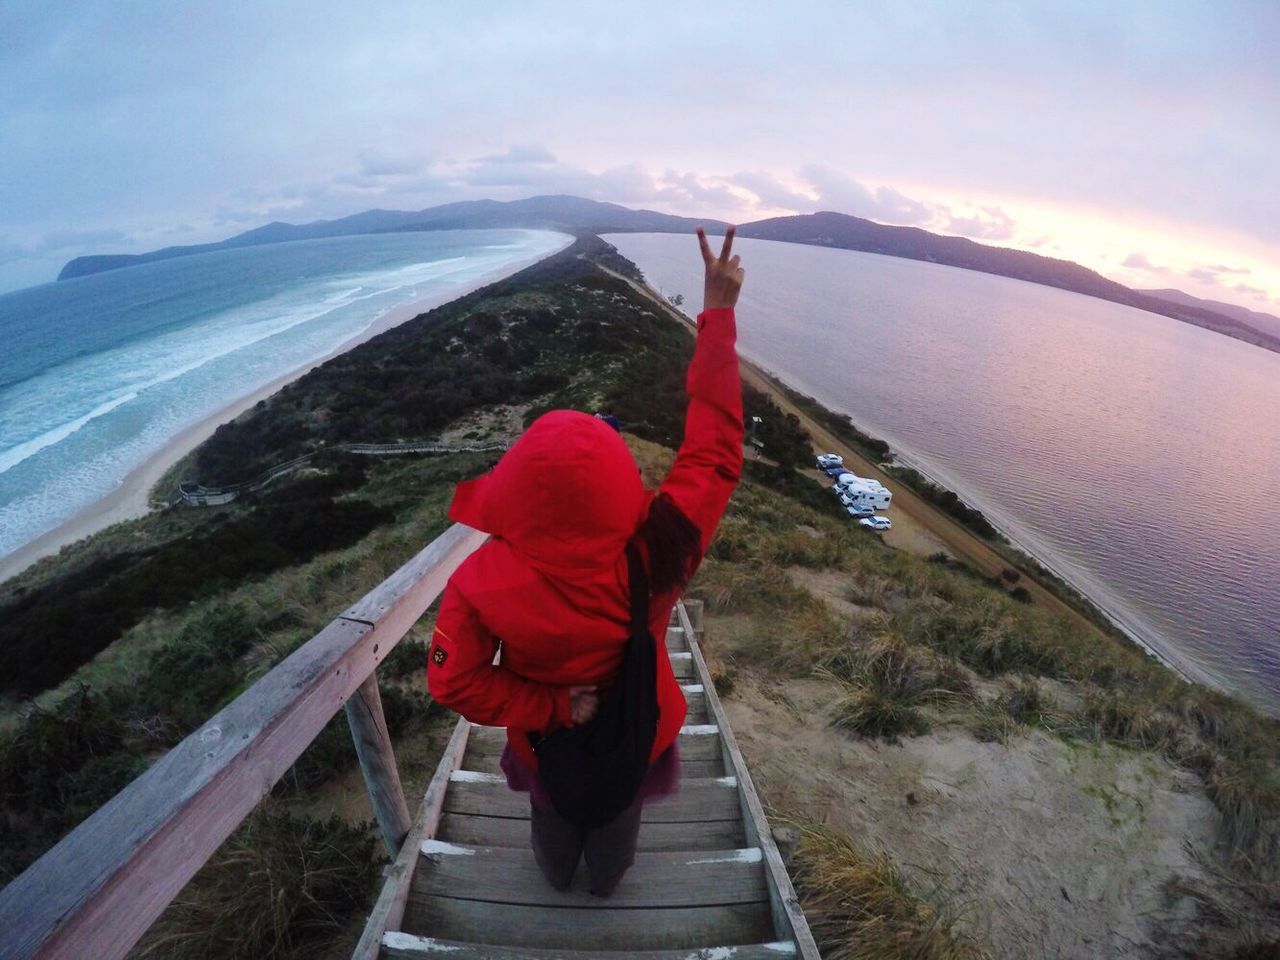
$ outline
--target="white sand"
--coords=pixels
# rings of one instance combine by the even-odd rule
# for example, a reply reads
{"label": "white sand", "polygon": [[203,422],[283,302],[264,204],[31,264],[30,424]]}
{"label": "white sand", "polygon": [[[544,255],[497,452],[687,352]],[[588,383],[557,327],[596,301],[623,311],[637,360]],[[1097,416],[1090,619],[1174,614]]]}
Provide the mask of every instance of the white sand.
{"label": "white sand", "polygon": [[179,433],[161,450],[125,476],[116,490],[55,528],[0,559],[0,583],[16,575],[41,558],[55,554],[65,547],[117,523],[143,516],[150,511],[150,491],[167,470],[210,436],[219,426],[232,420],[312,369],[370,339],[423,313],[511,275],[562,250],[573,242],[573,238],[565,234],[563,244],[548,254],[511,263],[447,293],[398,305],[377,318],[365,331],[351,338],[330,353],[283,375]]}

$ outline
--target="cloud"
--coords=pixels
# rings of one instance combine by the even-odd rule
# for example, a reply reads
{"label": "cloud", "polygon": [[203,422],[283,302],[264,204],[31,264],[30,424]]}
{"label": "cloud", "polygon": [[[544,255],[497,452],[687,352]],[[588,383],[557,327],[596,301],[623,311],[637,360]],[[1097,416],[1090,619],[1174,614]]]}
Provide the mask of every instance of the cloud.
{"label": "cloud", "polygon": [[1168,267],[1158,266],[1150,262],[1148,258],[1143,254],[1138,252],[1133,252],[1123,261],[1121,265],[1128,268],[1158,274],[1166,274],[1170,272]]}
{"label": "cloud", "polygon": [[786,210],[800,213],[811,212],[817,208],[818,198],[798,191],[785,184],[772,174],[761,171],[742,171],[729,178],[730,182],[754,194],[760,206]]}
{"label": "cloud", "polygon": [[1238,283],[1234,285],[1234,289],[1239,292],[1254,299],[1265,303],[1269,301],[1268,292],[1263,289],[1242,283]]}
{"label": "cloud", "polygon": [[79,247],[124,243],[130,241],[128,235],[117,229],[92,229],[88,230],[69,230],[55,231],[45,235],[34,251],[39,254],[52,253]]}
{"label": "cloud", "polygon": [[931,221],[936,213],[926,204],[913,199],[890,187],[882,186],[874,190],[840,171],[822,164],[811,164],[801,168],[800,175],[818,195],[818,203],[822,209],[846,213],[878,221],[902,225],[922,225]]}
{"label": "cloud", "polygon": [[544,147],[536,145],[511,145],[505,153],[488,155],[477,158],[476,162],[480,164],[511,164],[515,165],[530,164],[556,164],[556,157]]}
{"label": "cloud", "polygon": [[402,153],[397,154],[384,148],[369,148],[359,152],[360,176],[373,179],[409,175],[414,174],[421,170],[427,161],[425,157]]}
{"label": "cloud", "polygon": [[997,206],[983,206],[978,208],[970,215],[955,215],[947,205],[937,205],[938,215],[931,225],[945,233],[952,233],[977,239],[996,240],[1006,240],[1013,237],[1016,221],[1007,213]]}
{"label": "cloud", "polygon": [[1229,276],[1247,276],[1253,272],[1248,268],[1233,267],[1221,264],[1203,265],[1185,271],[1184,276],[1208,284],[1225,285]]}

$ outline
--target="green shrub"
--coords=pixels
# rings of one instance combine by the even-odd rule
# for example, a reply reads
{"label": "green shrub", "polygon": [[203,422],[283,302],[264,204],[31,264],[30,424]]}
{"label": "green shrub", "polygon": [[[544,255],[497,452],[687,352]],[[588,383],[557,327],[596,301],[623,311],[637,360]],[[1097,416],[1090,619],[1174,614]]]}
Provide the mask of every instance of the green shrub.
{"label": "green shrub", "polygon": [[55,707],[46,710],[35,706],[13,733],[0,744],[0,795],[5,816],[0,817],[0,882],[19,873],[69,829],[120,790],[146,766],[142,758],[122,752],[126,731],[122,717],[101,695],[82,686]]}
{"label": "green shrub", "polygon": [[406,639],[400,641],[384,659],[380,667],[382,675],[391,679],[401,680],[421,671],[426,672],[428,644],[423,642]]}

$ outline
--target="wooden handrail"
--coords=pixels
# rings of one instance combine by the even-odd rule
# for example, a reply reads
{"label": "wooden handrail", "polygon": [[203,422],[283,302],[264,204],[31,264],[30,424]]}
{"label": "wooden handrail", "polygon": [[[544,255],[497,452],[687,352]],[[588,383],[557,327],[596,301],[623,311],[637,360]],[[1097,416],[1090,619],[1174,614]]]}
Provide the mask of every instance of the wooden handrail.
{"label": "wooden handrail", "polygon": [[[53,958],[112,960],[124,957],[181,889],[268,792],[440,594],[453,571],[488,535],[456,524],[174,748],[85,821],[0,892],[0,959]],[[370,709],[349,711],[365,777],[385,836],[398,830],[404,802],[397,778],[392,786],[386,770],[396,770],[384,726]]]}
{"label": "wooden handrail", "polygon": [[[760,848],[765,862],[771,909],[777,934],[781,937],[788,937],[794,942],[799,960],[820,960],[820,954],[769,826],[767,817],[719,698],[701,650],[701,645],[684,601],[676,604],[677,618],[684,631],[695,666],[696,675],[705,678],[704,688],[709,720],[719,728],[721,749],[726,772],[736,776],[740,784],[739,799],[746,838],[749,844]],[[702,623],[703,611],[700,603],[695,613],[700,628]]]}

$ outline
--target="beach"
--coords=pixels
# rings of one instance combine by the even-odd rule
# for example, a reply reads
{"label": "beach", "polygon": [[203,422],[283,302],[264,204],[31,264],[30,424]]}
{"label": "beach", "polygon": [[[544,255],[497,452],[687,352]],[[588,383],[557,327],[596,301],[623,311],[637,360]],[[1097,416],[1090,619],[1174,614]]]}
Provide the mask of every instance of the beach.
{"label": "beach", "polygon": [[386,311],[364,330],[329,352],[276,378],[177,433],[165,446],[127,474],[115,490],[62,523],[0,559],[0,583],[12,578],[41,559],[55,555],[64,548],[115,524],[144,516],[152,509],[150,501],[152,489],[171,467],[195,449],[221,425],[231,421],[312,369],[395,327],[424,313],[507,277],[562,250],[573,241],[566,234],[561,246],[547,254],[514,262],[477,278],[449,292],[400,304]]}

